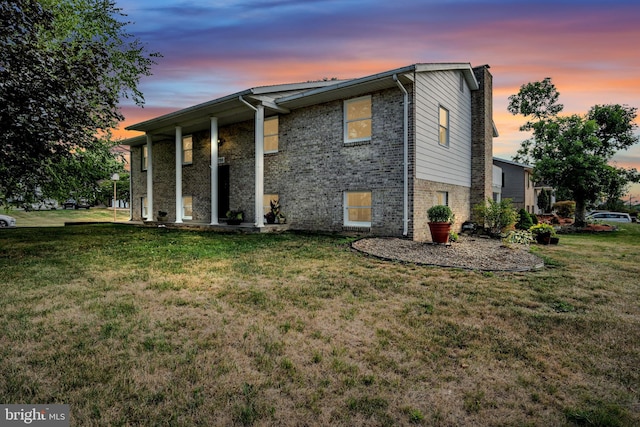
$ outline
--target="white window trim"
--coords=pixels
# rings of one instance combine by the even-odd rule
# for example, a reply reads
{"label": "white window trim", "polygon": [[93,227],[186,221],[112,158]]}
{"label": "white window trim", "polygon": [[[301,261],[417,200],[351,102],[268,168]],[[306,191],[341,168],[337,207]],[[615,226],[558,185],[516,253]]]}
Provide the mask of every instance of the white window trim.
{"label": "white window trim", "polygon": [[373,218],[373,212],[372,205],[368,206],[348,206],[347,202],[349,193],[366,192],[371,193],[372,198],[371,202],[373,205],[373,194],[368,190],[355,190],[351,191],[343,191],[343,222],[345,227],[360,227],[364,228],[366,227],[371,228],[371,221],[349,221],[349,216],[348,214],[349,208],[367,208],[371,209],[371,213]]}
{"label": "white window trim", "polygon": [[[349,99],[344,101],[343,106],[343,131],[344,143],[347,144],[367,141],[371,141],[372,135],[362,138],[349,139],[348,130],[348,124],[352,122],[367,120],[371,120],[373,125],[373,119],[372,120],[373,110],[368,118],[361,118],[354,120],[349,121],[347,118],[348,104],[366,99],[370,99],[371,110],[373,106],[372,103],[372,99],[371,95],[361,97]],[[372,127],[372,134],[373,132],[373,126]]]}
{"label": "white window trim", "polygon": [[[450,110],[442,105],[439,105],[438,112],[438,144],[442,147],[450,147],[450,114],[451,116]],[[446,141],[443,145],[440,140],[440,130],[442,126],[440,123],[442,110],[447,112],[446,135]]]}
{"label": "white window trim", "polygon": [[[191,135],[184,135],[182,138],[182,148],[181,152],[182,158],[182,164],[185,165],[189,165],[193,164],[193,154],[194,150],[193,144],[194,146],[193,136]],[[185,158],[185,149],[184,142],[187,138],[191,138],[191,149],[189,150],[191,153],[191,161],[186,163]]]}
{"label": "white window trim", "polygon": [[268,136],[277,136],[278,138],[278,147],[274,150],[267,150],[265,146],[264,150],[264,154],[270,154],[279,152],[279,144],[280,146],[279,139],[279,116],[272,116],[274,117],[265,118],[264,121],[265,128],[268,121],[278,120],[278,124],[276,133],[272,134],[268,134],[264,131],[263,138],[263,145],[264,147],[264,142]]}

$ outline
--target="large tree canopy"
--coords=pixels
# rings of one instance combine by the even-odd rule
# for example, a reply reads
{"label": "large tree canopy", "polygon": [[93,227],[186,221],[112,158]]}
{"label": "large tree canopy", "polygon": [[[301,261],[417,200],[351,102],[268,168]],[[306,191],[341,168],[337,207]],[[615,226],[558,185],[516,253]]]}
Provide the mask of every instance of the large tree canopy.
{"label": "large tree canopy", "polygon": [[[99,157],[109,143],[109,132],[122,118],[118,106],[121,96],[130,96],[140,105],[144,101],[138,87],[140,76],[149,75],[155,54],[146,54],[140,42],[124,30],[128,23],[118,20],[124,16],[111,0],[0,0],[0,147],[0,203],[11,199],[28,199],[35,194],[37,189],[44,191],[51,188],[54,182],[72,174],[60,168],[96,157],[87,153],[95,151]],[[81,166],[91,167],[89,163],[80,163],[79,170],[87,170]]]}
{"label": "large tree canopy", "polygon": [[547,183],[571,195],[576,203],[576,225],[583,225],[587,204],[593,203],[603,195],[617,196],[629,181],[638,179],[637,171],[617,168],[609,164],[612,157],[617,151],[628,148],[638,142],[638,136],[634,134],[635,128],[636,108],[619,105],[596,105],[585,115],[558,116],[563,108],[561,104],[557,104],[559,93],[549,78],[542,82],[530,83],[522,86],[519,93],[510,97],[508,109],[512,114],[521,114],[529,119],[520,129],[524,131],[532,131],[533,137],[523,142],[515,160],[535,164],[533,175],[535,180]]}

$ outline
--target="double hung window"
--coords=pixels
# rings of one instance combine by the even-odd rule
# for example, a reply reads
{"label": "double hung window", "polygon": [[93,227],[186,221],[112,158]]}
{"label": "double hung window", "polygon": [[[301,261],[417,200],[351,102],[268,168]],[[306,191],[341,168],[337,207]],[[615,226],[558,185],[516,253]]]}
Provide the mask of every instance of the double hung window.
{"label": "double hung window", "polygon": [[185,165],[192,164],[193,160],[193,139],[191,135],[183,136],[182,143],[182,163]]}
{"label": "double hung window", "polygon": [[345,143],[350,143],[364,141],[370,141],[372,134],[372,108],[371,95],[344,101],[344,139]]}
{"label": "double hung window", "polygon": [[274,153],[278,152],[279,144],[279,120],[278,116],[265,119],[264,124],[264,153]]}
{"label": "double hung window", "polygon": [[183,196],[182,201],[182,218],[185,220],[192,220],[193,218],[193,201],[192,196]]}
{"label": "double hung window", "polygon": [[372,199],[370,191],[350,191],[344,193],[344,225],[354,227],[371,227],[372,213]]}
{"label": "double hung window", "polygon": [[450,136],[449,131],[449,111],[445,108],[441,106],[439,109],[439,144],[442,146],[449,147]]}

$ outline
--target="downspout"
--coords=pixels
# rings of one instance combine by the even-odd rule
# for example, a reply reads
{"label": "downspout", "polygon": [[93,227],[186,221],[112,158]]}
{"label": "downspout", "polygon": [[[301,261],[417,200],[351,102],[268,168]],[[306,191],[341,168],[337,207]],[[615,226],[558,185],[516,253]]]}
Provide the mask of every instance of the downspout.
{"label": "downspout", "polygon": [[408,93],[407,91],[398,79],[397,74],[393,74],[393,79],[403,93],[403,144],[404,148],[403,153],[403,236],[408,236],[408,212],[409,208],[408,197],[409,188],[408,183],[408,164],[409,160],[408,151],[408,131],[409,133],[408,126]]}

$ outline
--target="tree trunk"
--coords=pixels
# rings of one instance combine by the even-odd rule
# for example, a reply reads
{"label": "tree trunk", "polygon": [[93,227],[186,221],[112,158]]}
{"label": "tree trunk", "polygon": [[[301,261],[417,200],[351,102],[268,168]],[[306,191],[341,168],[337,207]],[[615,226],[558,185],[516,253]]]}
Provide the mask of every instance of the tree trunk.
{"label": "tree trunk", "polygon": [[586,208],[585,200],[580,197],[575,197],[576,206],[575,207],[575,218],[574,225],[577,227],[584,227],[586,224],[585,220]]}

